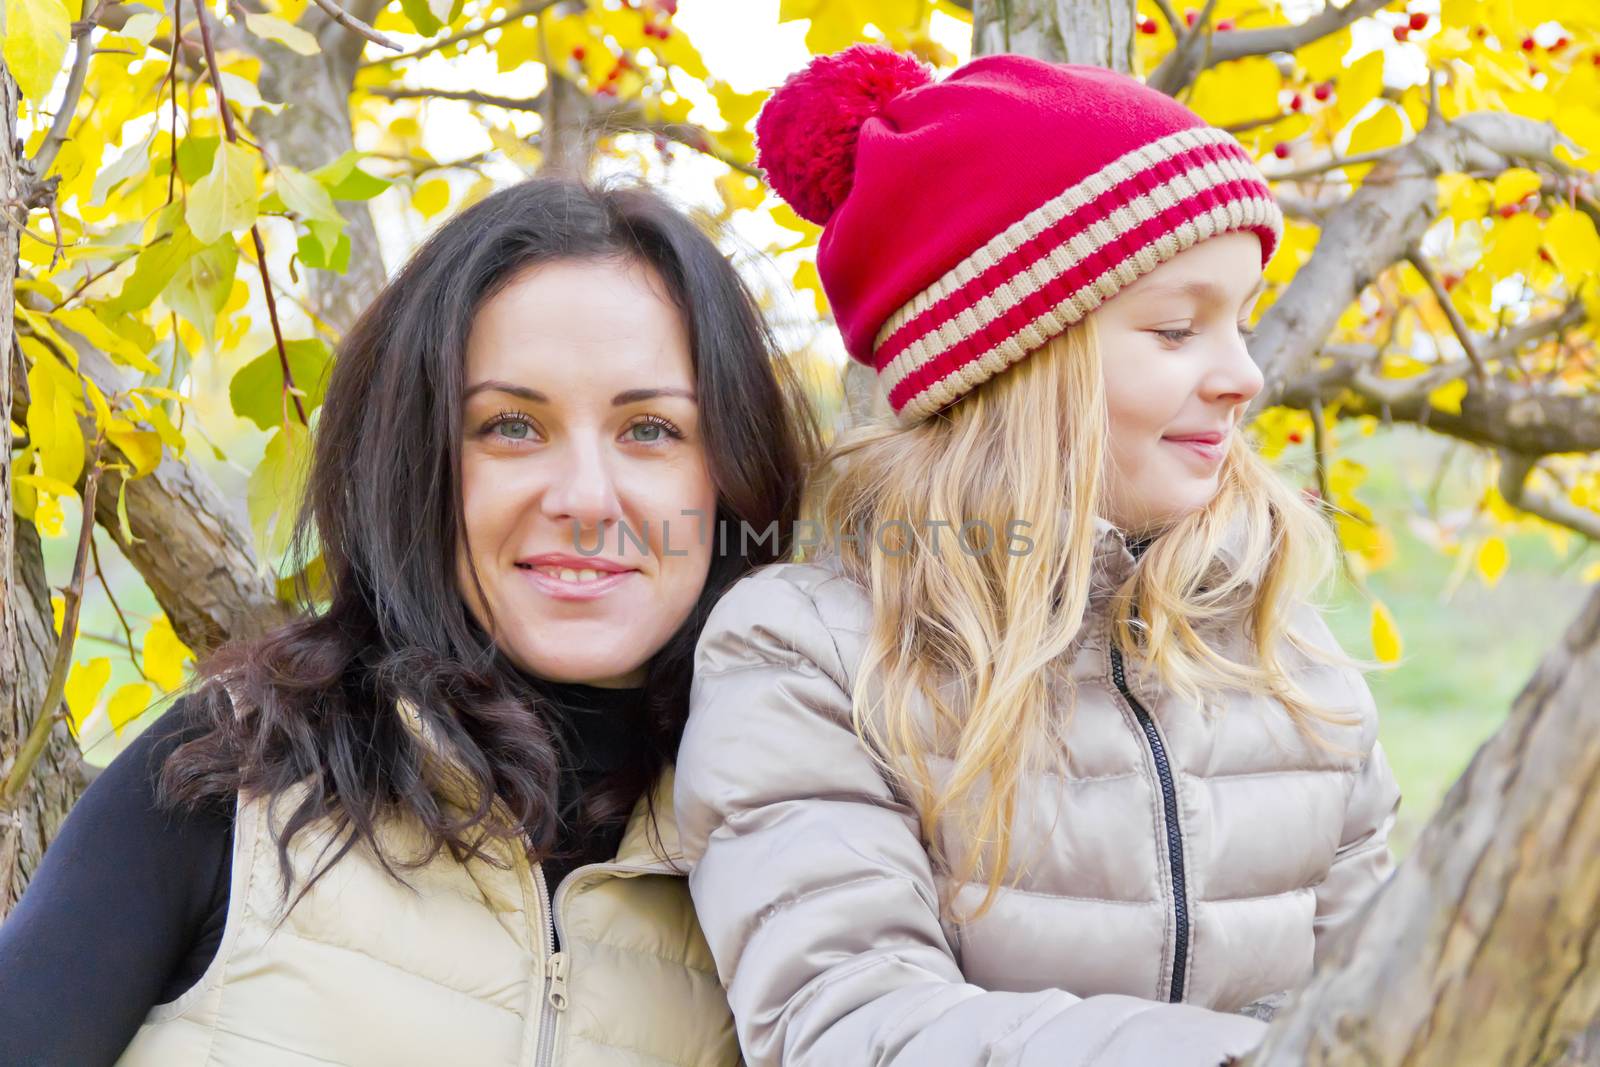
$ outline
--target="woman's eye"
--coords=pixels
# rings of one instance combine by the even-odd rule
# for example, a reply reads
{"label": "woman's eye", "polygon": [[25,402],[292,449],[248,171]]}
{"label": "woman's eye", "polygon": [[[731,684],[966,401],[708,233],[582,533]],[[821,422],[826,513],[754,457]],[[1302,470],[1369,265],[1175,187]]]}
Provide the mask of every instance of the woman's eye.
{"label": "woman's eye", "polygon": [[666,439],[680,439],[684,436],[670,422],[655,416],[651,416],[633,424],[626,431],[630,440],[635,443],[656,445]]}
{"label": "woman's eye", "polygon": [[488,432],[504,441],[521,443],[532,439],[535,435],[534,428],[526,418],[514,413],[504,413],[492,420],[488,427]]}

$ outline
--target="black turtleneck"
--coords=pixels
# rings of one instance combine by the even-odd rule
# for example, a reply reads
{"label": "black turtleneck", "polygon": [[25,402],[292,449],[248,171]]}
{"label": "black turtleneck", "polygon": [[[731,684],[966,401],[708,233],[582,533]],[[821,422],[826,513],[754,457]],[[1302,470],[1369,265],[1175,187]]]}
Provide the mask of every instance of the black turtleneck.
{"label": "black turtleneck", "polygon": [[[0,926],[0,1062],[10,1067],[111,1064],[119,1058],[151,1007],[175,1000],[202,976],[221,943],[229,901],[233,828],[232,809],[170,815],[157,808],[155,783],[165,758],[198,730],[181,699],[122,752],[84,793],[50,845],[24,896]],[[634,763],[645,735],[641,721],[643,691],[540,682],[539,687],[552,701],[563,770],[559,790],[562,829],[552,858],[541,864],[551,892],[576,867],[614,856],[624,828],[620,821],[598,832],[577,832],[579,799],[597,783]]]}

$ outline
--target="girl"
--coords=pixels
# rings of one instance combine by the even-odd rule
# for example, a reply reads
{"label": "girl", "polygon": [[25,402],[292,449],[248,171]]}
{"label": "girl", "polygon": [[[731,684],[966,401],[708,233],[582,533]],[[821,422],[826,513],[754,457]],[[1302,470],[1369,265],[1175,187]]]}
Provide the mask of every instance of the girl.
{"label": "girl", "polygon": [[801,214],[825,226],[818,265],[851,356],[874,367],[897,419],[843,439],[816,490],[818,521],[834,544],[814,562],[768,567],[740,582],[716,607],[703,634],[675,789],[693,896],[752,1066],[1213,1065],[1253,1047],[1264,1025],[1239,1010],[1304,982],[1336,930],[1387,875],[1396,787],[1379,747],[1371,695],[1307,602],[1330,551],[1321,518],[1249,450],[1239,425],[1262,382],[1242,337],[1282,224],[1267,185],[1237,143],[1175,102],[1119,74],[1010,56],[982,57],[935,84],[915,61],[872,47],[816,60],[770,98],[757,129],[770,182]]}
{"label": "girl", "polygon": [[389,285],[345,340],[321,410],[299,543],[320,548],[327,607],[257,642],[225,650],[208,665],[202,685],[127,749],[82,797],[0,936],[0,1062],[13,1065],[290,1063],[723,1066],[739,1061],[730,1018],[676,861],[669,764],[687,708],[692,648],[710,604],[742,573],[780,556],[780,546],[695,537],[710,515],[785,528],[797,509],[806,425],[789,409],[755,305],[711,241],[655,195],[544,179],[495,194],[444,225]]}

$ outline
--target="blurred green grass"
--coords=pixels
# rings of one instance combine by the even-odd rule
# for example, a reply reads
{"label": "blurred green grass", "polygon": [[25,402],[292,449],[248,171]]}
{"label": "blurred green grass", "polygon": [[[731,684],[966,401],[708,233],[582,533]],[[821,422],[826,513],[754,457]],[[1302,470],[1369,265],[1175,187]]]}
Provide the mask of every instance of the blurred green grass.
{"label": "blurred green grass", "polygon": [[[1588,590],[1577,576],[1593,552],[1575,535],[1563,557],[1544,533],[1521,533],[1506,537],[1511,563],[1497,585],[1488,587],[1472,567],[1452,590],[1452,573],[1461,562],[1436,550],[1411,530],[1406,519],[1428,495],[1448,446],[1420,431],[1397,429],[1352,441],[1341,454],[1367,464],[1370,479],[1357,494],[1394,535],[1396,555],[1392,564],[1368,577],[1368,591],[1388,606],[1405,641],[1401,663],[1368,676],[1380,713],[1380,738],[1402,789],[1403,799],[1392,841],[1397,856],[1405,854],[1480,746],[1498,728],[1544,654],[1577,614]],[[1341,582],[1327,619],[1336,636],[1351,655],[1372,657],[1370,603],[1348,582]],[[1445,508],[1470,507],[1482,491],[1482,479],[1471,475],[1482,461],[1474,457],[1455,462],[1438,495]]]}

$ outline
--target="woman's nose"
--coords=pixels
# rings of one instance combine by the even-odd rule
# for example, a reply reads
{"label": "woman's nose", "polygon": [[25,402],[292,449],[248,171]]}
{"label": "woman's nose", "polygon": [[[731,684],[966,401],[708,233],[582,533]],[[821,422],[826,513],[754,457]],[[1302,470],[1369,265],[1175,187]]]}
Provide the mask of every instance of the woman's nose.
{"label": "woman's nose", "polygon": [[620,520],[622,513],[617,483],[601,448],[587,446],[575,446],[568,449],[557,459],[542,500],[542,507],[547,516],[558,521],[574,523],[579,532],[596,529]]}

